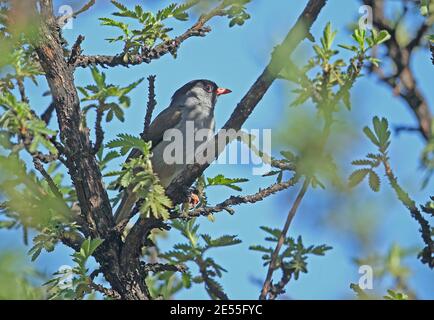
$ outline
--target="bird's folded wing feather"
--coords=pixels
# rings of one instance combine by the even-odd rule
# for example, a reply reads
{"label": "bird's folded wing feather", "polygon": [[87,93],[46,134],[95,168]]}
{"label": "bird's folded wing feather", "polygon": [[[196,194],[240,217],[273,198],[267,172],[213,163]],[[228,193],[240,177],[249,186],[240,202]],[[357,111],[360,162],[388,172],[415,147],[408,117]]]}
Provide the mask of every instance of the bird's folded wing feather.
{"label": "bird's folded wing feather", "polygon": [[[152,149],[163,140],[165,130],[175,128],[181,120],[182,116],[182,107],[177,105],[172,105],[164,110],[152,121],[145,139],[152,142]],[[136,149],[133,149],[127,158],[126,163],[131,159],[136,157],[140,155],[140,151]]]}
{"label": "bird's folded wing feather", "polygon": [[[163,139],[164,134],[165,130],[175,128],[181,120],[182,116],[182,107],[177,105],[172,105],[160,113],[154,120],[151,124],[149,128],[148,133],[146,137],[143,137],[148,141],[152,141],[152,147],[154,147],[160,143]],[[121,203],[117,209],[115,214],[115,218],[117,223],[122,220],[128,217],[137,198],[132,194],[131,190],[134,186],[131,186],[122,192],[124,192]],[[137,149],[133,149],[127,158],[126,162],[133,158],[137,157],[142,153]]]}

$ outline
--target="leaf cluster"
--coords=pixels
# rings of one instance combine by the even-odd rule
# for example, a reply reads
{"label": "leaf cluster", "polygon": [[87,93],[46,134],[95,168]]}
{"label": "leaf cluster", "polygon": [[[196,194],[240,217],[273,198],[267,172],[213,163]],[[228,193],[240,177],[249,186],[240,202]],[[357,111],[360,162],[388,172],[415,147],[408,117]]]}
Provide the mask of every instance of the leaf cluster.
{"label": "leaf cluster", "polygon": [[98,238],[94,239],[87,238],[89,239],[84,240],[79,251],[72,253],[72,259],[75,264],[71,269],[67,268],[54,273],[55,277],[44,284],[50,293],[49,299],[83,299],[85,295],[92,292],[90,285],[92,280],[88,274],[88,270],[86,266],[87,261],[93,254],[98,247],[102,244],[103,240]]}
{"label": "leaf cluster", "polygon": [[[308,273],[307,264],[307,260],[309,255],[323,256],[328,251],[332,249],[332,247],[326,245],[312,246],[305,247],[301,235],[296,239],[289,237],[285,238],[282,252],[278,257],[274,266],[275,270],[280,269],[288,281],[293,278],[297,281],[301,273]],[[262,245],[254,245],[249,247],[249,249],[255,251],[263,253],[262,259],[264,262],[264,266],[270,265],[274,249],[273,247],[266,247]],[[262,226],[261,229],[269,235],[265,239],[265,241],[273,243],[277,243],[281,234],[281,230],[271,228],[266,226]]]}
{"label": "leaf cluster", "polygon": [[83,96],[81,101],[86,103],[91,102],[83,107],[83,114],[86,114],[90,109],[94,109],[103,114],[106,114],[105,122],[110,122],[115,117],[123,123],[125,119],[124,114],[124,110],[130,106],[131,100],[128,94],[142,82],[144,78],[142,78],[124,87],[118,86],[120,85],[107,84],[106,79],[106,75],[104,72],[100,72],[97,67],[91,67],[91,74],[95,84],[88,85],[84,87],[76,87]]}
{"label": "leaf cluster", "polygon": [[203,283],[207,292],[212,299],[228,299],[222,287],[218,282],[216,278],[221,278],[223,274],[226,270],[212,258],[204,254],[210,249],[235,245],[242,242],[233,235],[225,235],[217,238],[213,238],[207,234],[198,234],[199,225],[193,218],[187,221],[179,220],[172,221],[172,227],[180,231],[182,235],[188,241],[185,243],[179,243],[174,246],[173,250],[160,254],[160,257],[165,259],[174,264],[180,264],[193,263],[199,268],[199,273],[194,276],[189,272],[185,273],[182,278],[185,287],[189,288],[193,282],[197,284]]}

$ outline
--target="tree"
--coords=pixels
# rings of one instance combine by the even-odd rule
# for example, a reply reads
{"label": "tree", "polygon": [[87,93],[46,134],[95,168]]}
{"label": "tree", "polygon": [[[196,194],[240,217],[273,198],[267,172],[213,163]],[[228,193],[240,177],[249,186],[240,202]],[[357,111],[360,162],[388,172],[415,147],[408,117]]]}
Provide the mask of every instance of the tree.
{"label": "tree", "polygon": [[[221,174],[214,177],[204,177],[210,163],[190,164],[165,191],[152,169],[150,145],[147,133],[156,103],[156,76],[148,76],[148,101],[142,136],[135,137],[126,131],[113,140],[106,142],[105,133],[110,121],[124,121],[126,108],[131,104],[129,94],[143,82],[143,77],[126,86],[108,83],[106,74],[113,67],[131,67],[152,62],[168,54],[176,57],[183,43],[193,37],[205,37],[212,30],[207,24],[218,16],[228,19],[230,27],[242,26],[250,17],[249,8],[250,0],[193,0],[169,5],[153,13],[140,5],[132,7],[125,1],[110,1],[115,11],[111,17],[100,18],[101,25],[117,31],[107,42],[122,45],[122,51],[115,55],[85,55],[81,47],[86,38],[81,34],[71,46],[62,35],[62,26],[86,11],[91,13],[96,1],[87,1],[82,8],[65,16],[55,17],[52,0],[0,1],[0,43],[5,53],[1,58],[0,103],[1,186],[3,219],[0,226],[4,228],[22,228],[26,243],[28,229],[37,231],[29,253],[34,261],[43,250],[51,252],[59,242],[73,249],[74,268],[59,272],[45,284],[50,299],[82,298],[97,292],[110,299],[141,299],[170,298],[179,290],[191,287],[192,283],[203,284],[211,299],[228,299],[228,295],[218,281],[225,269],[208,254],[209,250],[238,244],[242,241],[232,234],[214,238],[199,231],[199,220],[203,217],[213,220],[215,214],[225,211],[233,215],[235,206],[255,203],[284,190],[301,186],[281,230],[262,226],[269,247],[255,243],[249,249],[263,253],[264,265],[268,270],[259,295],[259,299],[275,299],[284,293],[288,283],[307,271],[307,258],[313,255],[322,256],[333,248],[325,244],[306,246],[302,238],[287,235],[290,225],[309,189],[325,188],[328,183],[348,189],[356,186],[366,178],[373,192],[380,189],[379,167],[383,165],[386,178],[400,201],[419,225],[424,247],[419,254],[421,262],[433,269],[434,263],[433,230],[429,221],[433,214],[433,199],[420,208],[401,186],[393,171],[388,151],[391,141],[391,133],[387,119],[376,117],[363,131],[377,150],[352,164],[363,167],[350,174],[349,185],[342,184],[333,152],[327,147],[336,129],[337,115],[344,110],[351,111],[351,90],[364,71],[376,75],[402,97],[416,116],[418,128],[398,128],[420,132],[427,145],[421,156],[427,172],[426,185],[433,170],[432,159],[433,146],[431,113],[427,101],[417,86],[410,64],[413,51],[421,45],[434,19],[431,3],[424,0],[420,7],[426,19],[413,36],[404,41],[397,28],[414,5],[402,0],[402,15],[396,22],[385,18],[383,2],[363,1],[373,9],[373,30],[355,26],[348,43],[337,46],[332,22],[325,25],[318,41],[311,33],[311,29],[328,0],[309,0],[282,42],[273,49],[269,62],[234,109],[232,115],[210,143],[216,146],[215,160],[229,142],[238,139],[273,168],[264,177],[276,177],[276,182],[250,195],[234,195],[218,204],[209,204],[206,195],[217,184],[239,192],[246,178],[229,178]],[[294,90],[293,107],[313,103],[318,115],[316,124],[296,150],[284,150],[276,158],[255,147],[255,137],[247,134],[230,136],[223,145],[217,143],[225,130],[239,132],[276,79],[290,83]],[[25,84],[26,80],[47,81],[52,102],[39,117],[30,103]],[[116,222],[112,214],[122,194],[115,186],[133,187],[138,200],[128,220]],[[175,244],[171,250],[163,253],[158,246],[159,231],[180,232],[187,242]],[[168,26],[172,20],[189,21],[194,9],[201,12],[197,20],[183,33],[173,37]],[[300,66],[291,56],[300,43],[307,39],[312,43],[313,55]],[[120,166],[114,171],[107,171],[110,162],[123,157],[134,149],[140,150],[141,156]],[[75,82],[74,73],[78,68],[90,69],[94,83],[89,85]],[[200,201],[193,209],[186,202],[186,195],[193,184]],[[390,291],[387,298],[398,299],[408,297],[411,293]],[[385,61],[394,65],[394,71],[388,76],[382,66]],[[90,272],[85,264],[94,257],[99,266]],[[94,139],[91,138],[89,124],[95,111]],[[197,266],[197,275],[187,268],[188,263]],[[107,283],[101,284],[94,280],[101,274]],[[361,296],[365,292],[354,284],[353,289]],[[338,50],[349,51],[348,59]],[[50,121],[57,118],[58,130]],[[42,294],[35,288],[35,296]]]}

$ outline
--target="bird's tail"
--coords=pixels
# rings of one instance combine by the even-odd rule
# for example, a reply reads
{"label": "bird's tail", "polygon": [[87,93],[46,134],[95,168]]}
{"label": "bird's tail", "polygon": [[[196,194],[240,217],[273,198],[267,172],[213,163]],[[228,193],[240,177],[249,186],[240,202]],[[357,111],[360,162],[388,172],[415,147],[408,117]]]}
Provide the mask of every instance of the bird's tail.
{"label": "bird's tail", "polygon": [[116,224],[117,224],[122,221],[122,220],[131,218],[130,215],[133,208],[133,207],[137,201],[138,200],[136,195],[130,190],[125,188],[124,193],[121,202],[116,211],[114,216],[115,218]]}

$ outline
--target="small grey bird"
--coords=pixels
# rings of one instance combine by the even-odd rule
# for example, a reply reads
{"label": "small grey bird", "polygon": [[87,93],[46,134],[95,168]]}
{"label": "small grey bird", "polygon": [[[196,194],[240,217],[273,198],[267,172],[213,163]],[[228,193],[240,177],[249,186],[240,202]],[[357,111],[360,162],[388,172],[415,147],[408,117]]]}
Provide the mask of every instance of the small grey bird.
{"label": "small grey bird", "polygon": [[[195,141],[194,136],[192,141],[184,141],[192,138],[188,136],[188,132],[192,130],[194,134],[203,129],[208,129],[209,134],[213,134],[215,128],[214,109],[217,99],[220,95],[229,94],[231,90],[219,87],[213,81],[200,79],[202,80],[194,80],[189,82],[176,91],[172,97],[170,105],[157,116],[151,124],[148,132],[147,139],[152,142],[152,151],[153,155],[151,159],[154,171],[158,176],[163,187],[169,186],[171,182],[188,164],[186,157],[191,157],[191,154],[204,141]],[[164,133],[170,129],[178,129],[183,137],[183,141],[180,147],[183,151],[183,159],[182,163],[177,162],[168,164],[163,155],[168,152],[167,147],[174,142],[163,140]],[[124,194],[121,202],[115,214],[115,218],[117,223],[129,217],[135,203],[138,200],[131,191],[133,187],[123,190]],[[127,159],[127,161],[133,157],[137,157],[141,152],[137,150],[133,150]],[[193,146],[194,150],[190,150]]]}

